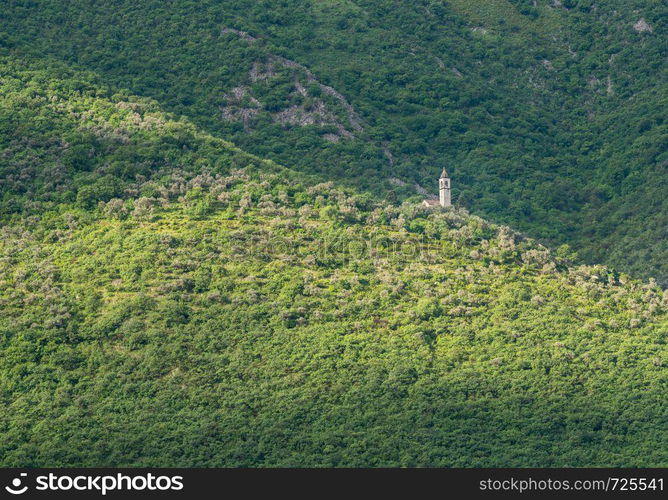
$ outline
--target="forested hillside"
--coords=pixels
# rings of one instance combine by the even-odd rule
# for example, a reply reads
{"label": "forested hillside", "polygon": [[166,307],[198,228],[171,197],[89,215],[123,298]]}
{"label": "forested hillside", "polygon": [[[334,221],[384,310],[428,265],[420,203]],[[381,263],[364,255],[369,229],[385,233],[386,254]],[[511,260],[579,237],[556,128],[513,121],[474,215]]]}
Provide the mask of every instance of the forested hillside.
{"label": "forested hillside", "polygon": [[602,266],[575,266],[566,246],[552,252],[533,240],[460,209],[428,210],[413,202],[383,203],[359,189],[337,187],[246,153],[183,118],[165,113],[157,102],[99,84],[98,75],[76,72],[57,62],[0,59],[0,179],[2,219],[0,259],[0,466],[666,466],[668,294],[653,282],[641,282]]}
{"label": "forested hillside", "polygon": [[666,3],[662,1],[520,0],[395,2],[371,0],[114,1],[12,0],[4,2],[0,24],[0,45],[10,55],[60,61],[97,73],[99,86],[153,98],[165,109],[184,116],[212,135],[230,140],[241,148],[336,183],[374,192],[377,197],[396,203],[416,194],[416,184],[433,192],[435,177],[445,165],[453,176],[456,204],[494,221],[506,223],[555,247],[568,242],[586,262],[613,264],[640,277],[656,277],[664,286],[668,281],[668,196],[666,144]]}

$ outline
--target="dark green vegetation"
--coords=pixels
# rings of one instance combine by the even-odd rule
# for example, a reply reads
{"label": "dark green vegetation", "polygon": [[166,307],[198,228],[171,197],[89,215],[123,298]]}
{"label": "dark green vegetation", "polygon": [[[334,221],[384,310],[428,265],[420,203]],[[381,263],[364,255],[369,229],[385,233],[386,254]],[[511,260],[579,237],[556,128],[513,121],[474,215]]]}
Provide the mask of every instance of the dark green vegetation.
{"label": "dark green vegetation", "polygon": [[70,71],[58,64],[0,59],[0,163],[3,222],[0,251],[0,465],[267,466],[560,466],[667,466],[668,294],[652,283],[643,284],[603,267],[573,267],[566,247],[552,253],[535,242],[459,209],[428,212],[414,204],[384,205],[356,191],[314,181],[243,152],[187,122],[162,113],[157,103],[96,85],[96,77]]}
{"label": "dark green vegetation", "polygon": [[[668,283],[668,196],[666,142],[666,27],[668,11],[665,1],[559,0],[468,0],[395,2],[372,0],[195,1],[117,0],[112,2],[48,0],[10,0],[3,3],[0,43],[8,53],[57,60],[96,72],[102,87],[122,88],[157,100],[164,109],[183,115],[212,135],[228,139],[246,150],[335,182],[371,190],[385,199],[400,201],[413,194],[414,181],[434,191],[434,178],[444,165],[454,174],[455,201],[474,212],[555,244],[568,243],[588,262],[613,264],[634,274]],[[408,183],[404,186],[388,183],[392,177]],[[343,101],[329,87],[346,97]]]}

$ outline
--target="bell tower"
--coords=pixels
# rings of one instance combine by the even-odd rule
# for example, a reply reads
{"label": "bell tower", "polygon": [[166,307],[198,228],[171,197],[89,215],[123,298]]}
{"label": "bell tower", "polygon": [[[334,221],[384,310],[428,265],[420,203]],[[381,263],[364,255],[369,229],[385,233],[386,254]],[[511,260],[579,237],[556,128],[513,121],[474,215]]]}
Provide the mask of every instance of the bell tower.
{"label": "bell tower", "polygon": [[449,176],[444,168],[439,179],[439,202],[442,207],[451,207],[451,185]]}

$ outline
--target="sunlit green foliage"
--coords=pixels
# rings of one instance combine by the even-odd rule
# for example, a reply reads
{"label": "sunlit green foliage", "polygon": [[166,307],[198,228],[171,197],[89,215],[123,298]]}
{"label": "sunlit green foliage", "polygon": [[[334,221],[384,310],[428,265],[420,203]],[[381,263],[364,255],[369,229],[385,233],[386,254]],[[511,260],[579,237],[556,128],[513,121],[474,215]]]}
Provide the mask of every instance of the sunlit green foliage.
{"label": "sunlit green foliage", "polygon": [[428,211],[412,200],[400,205],[379,202],[368,195],[316,181],[243,152],[185,121],[163,113],[155,102],[101,89],[85,75],[4,59],[0,87],[2,223],[0,249],[0,466],[666,466],[668,295],[654,283],[642,283],[604,267],[575,267],[568,246],[553,253],[534,241],[458,209]]}

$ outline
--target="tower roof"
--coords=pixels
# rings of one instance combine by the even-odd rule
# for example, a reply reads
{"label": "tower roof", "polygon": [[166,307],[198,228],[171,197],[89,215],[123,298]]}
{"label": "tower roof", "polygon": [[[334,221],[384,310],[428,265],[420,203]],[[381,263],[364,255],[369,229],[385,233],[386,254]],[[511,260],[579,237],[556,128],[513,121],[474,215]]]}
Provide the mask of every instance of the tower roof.
{"label": "tower roof", "polygon": [[447,172],[445,168],[443,168],[442,173],[441,172],[440,178],[447,178],[449,177]]}

